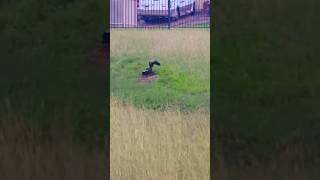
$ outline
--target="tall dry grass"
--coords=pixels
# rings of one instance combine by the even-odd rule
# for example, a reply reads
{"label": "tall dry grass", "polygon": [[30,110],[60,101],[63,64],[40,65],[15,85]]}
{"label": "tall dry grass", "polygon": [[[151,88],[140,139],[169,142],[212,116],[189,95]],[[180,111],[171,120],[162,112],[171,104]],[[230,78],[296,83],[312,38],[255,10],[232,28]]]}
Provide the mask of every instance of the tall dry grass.
{"label": "tall dry grass", "polygon": [[210,130],[209,113],[200,110],[192,113],[182,113],[178,110],[168,110],[164,112],[136,108],[126,104],[121,104],[114,99],[111,99],[111,108],[110,135],[111,139],[110,148],[110,172],[112,180],[206,180],[210,178]]}
{"label": "tall dry grass", "polygon": [[107,166],[106,152],[101,149],[95,149],[90,151],[83,146],[73,142],[71,136],[66,135],[63,128],[58,128],[53,131],[55,133],[48,139],[42,139],[41,135],[41,131],[24,123],[25,119],[21,118],[2,119],[0,121],[0,179],[3,180],[99,180],[106,179],[107,171]]}

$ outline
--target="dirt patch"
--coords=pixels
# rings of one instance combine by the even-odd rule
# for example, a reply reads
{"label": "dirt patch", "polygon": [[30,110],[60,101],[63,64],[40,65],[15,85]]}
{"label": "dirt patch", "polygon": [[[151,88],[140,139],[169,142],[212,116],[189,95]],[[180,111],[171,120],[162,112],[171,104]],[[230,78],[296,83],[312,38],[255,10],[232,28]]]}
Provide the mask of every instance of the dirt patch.
{"label": "dirt patch", "polygon": [[144,76],[146,75],[141,75],[137,78],[139,79],[137,80],[139,84],[149,84],[156,80],[157,78],[158,80],[158,75]]}

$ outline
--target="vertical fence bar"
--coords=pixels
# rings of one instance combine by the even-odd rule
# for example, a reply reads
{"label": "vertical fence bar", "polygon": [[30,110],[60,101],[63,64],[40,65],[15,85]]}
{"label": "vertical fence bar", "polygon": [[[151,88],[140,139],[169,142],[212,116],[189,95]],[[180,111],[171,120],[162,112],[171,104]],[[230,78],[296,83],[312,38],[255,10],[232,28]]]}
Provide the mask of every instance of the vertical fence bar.
{"label": "vertical fence bar", "polygon": [[168,0],[168,29],[170,29],[170,24],[171,22],[170,23],[171,19],[171,11],[170,13],[171,5],[171,0]]}

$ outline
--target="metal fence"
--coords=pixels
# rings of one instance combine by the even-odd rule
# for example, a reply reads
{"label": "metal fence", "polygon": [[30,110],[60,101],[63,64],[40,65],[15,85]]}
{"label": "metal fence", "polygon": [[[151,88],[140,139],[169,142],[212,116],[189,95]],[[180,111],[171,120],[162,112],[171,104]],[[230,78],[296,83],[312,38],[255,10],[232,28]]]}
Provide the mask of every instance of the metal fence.
{"label": "metal fence", "polygon": [[210,28],[210,0],[110,0],[110,27],[113,28]]}

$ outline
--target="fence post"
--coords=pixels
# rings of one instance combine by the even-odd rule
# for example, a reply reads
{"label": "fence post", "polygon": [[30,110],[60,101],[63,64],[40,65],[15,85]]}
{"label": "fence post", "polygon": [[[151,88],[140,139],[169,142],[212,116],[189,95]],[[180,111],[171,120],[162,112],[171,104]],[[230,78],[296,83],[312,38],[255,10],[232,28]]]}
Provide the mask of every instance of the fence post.
{"label": "fence post", "polygon": [[171,7],[171,0],[168,0],[168,29],[170,29],[171,13],[170,11]]}

